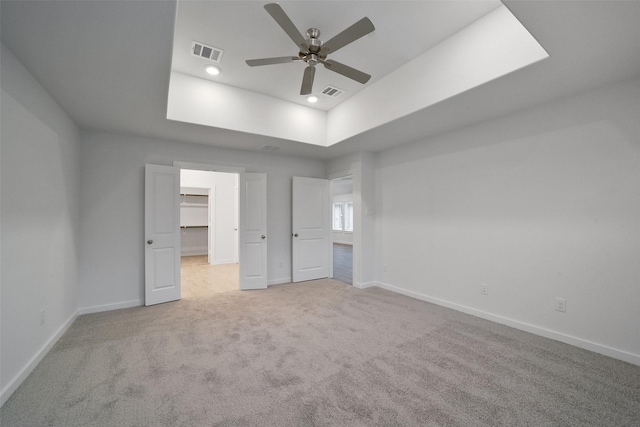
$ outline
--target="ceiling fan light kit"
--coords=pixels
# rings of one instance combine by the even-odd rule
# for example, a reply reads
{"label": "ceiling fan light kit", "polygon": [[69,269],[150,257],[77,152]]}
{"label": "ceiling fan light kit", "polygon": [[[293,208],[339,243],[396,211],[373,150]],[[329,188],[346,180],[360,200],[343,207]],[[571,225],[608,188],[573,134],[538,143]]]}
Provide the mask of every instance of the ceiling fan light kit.
{"label": "ceiling fan light kit", "polygon": [[376,30],[373,24],[367,17],[363,18],[326,42],[320,41],[320,30],[314,27],[307,30],[308,39],[302,35],[278,3],[271,3],[264,6],[266,10],[297,46],[300,50],[297,56],[279,57],[245,60],[250,67],[304,61],[307,65],[303,77],[300,95],[310,95],[312,91],[316,65],[320,63],[327,69],[363,84],[369,81],[370,75],[358,70],[333,60],[327,60],[328,55]]}

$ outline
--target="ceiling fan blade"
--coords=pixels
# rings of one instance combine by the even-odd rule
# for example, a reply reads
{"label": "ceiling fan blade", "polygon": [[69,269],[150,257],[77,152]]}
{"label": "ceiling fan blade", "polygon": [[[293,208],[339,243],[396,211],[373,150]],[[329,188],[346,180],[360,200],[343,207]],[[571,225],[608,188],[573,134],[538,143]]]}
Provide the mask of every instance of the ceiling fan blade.
{"label": "ceiling fan blade", "polygon": [[302,51],[307,51],[308,49],[306,40],[278,3],[271,3],[264,6],[266,10],[285,32]]}
{"label": "ceiling fan blade", "polygon": [[334,52],[352,42],[374,31],[375,28],[372,22],[366,17],[365,17],[351,26],[324,43],[321,50],[324,54],[328,54]]}
{"label": "ceiling fan blade", "polygon": [[312,93],[312,90],[315,73],[315,66],[308,66],[304,72],[302,84],[300,94],[303,95],[308,95]]}
{"label": "ceiling fan blade", "polygon": [[363,84],[367,83],[371,76],[363,72],[345,65],[336,61],[330,60],[322,61],[323,65],[329,70],[337,73]]}
{"label": "ceiling fan blade", "polygon": [[277,64],[295,62],[293,61],[302,60],[298,57],[287,56],[285,57],[278,57],[268,58],[256,59],[246,60],[247,65],[252,66],[250,67],[259,66]]}

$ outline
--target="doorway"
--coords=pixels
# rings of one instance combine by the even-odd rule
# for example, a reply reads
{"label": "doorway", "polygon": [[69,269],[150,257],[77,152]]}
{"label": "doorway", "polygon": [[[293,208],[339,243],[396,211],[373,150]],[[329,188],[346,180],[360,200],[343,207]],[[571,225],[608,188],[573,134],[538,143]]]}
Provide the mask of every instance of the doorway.
{"label": "doorway", "polygon": [[189,299],[201,298],[239,289],[238,238],[238,173],[233,173],[180,169],[180,202],[181,276],[182,298]]}
{"label": "doorway", "polygon": [[353,285],[353,250],[354,210],[353,176],[349,175],[331,180],[332,234],[333,279]]}

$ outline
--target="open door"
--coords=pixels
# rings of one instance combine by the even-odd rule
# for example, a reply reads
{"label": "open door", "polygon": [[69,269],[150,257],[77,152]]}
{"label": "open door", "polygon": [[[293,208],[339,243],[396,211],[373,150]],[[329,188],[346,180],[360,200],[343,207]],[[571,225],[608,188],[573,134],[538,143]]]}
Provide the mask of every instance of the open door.
{"label": "open door", "polygon": [[329,185],[329,180],[311,178],[293,177],[292,256],[292,282],[297,282],[329,277],[332,269],[331,244],[331,211]]}
{"label": "open door", "polygon": [[177,300],[181,298],[180,275],[180,246],[179,209],[180,177],[179,168],[175,167],[146,164],[145,169],[145,301],[146,306]]}
{"label": "open door", "polygon": [[239,286],[240,290],[259,289],[265,289],[267,285],[267,241],[266,174],[260,173],[240,173],[240,180],[239,257],[241,261],[239,267]]}

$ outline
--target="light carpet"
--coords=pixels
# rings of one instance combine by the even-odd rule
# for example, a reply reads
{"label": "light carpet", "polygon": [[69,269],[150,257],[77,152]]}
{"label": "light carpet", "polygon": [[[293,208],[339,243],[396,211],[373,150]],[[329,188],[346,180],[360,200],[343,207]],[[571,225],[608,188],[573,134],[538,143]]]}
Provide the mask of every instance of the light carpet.
{"label": "light carpet", "polygon": [[213,296],[218,293],[238,290],[239,274],[239,267],[238,263],[210,265],[205,254],[204,256],[185,256],[181,257],[181,295],[183,299],[197,298],[198,299]]}
{"label": "light carpet", "polygon": [[206,298],[80,316],[0,411],[1,426],[481,426],[640,426],[640,367],[377,288],[362,290],[330,279],[274,286],[262,291],[233,291]]}

